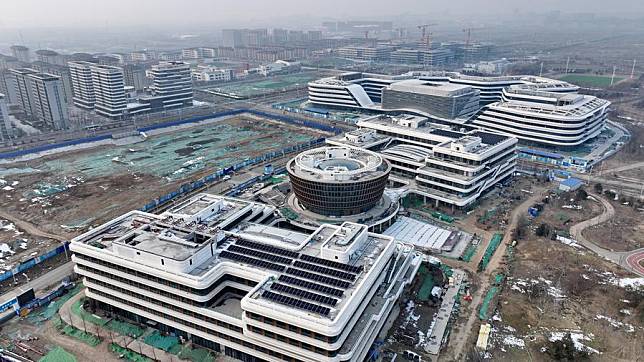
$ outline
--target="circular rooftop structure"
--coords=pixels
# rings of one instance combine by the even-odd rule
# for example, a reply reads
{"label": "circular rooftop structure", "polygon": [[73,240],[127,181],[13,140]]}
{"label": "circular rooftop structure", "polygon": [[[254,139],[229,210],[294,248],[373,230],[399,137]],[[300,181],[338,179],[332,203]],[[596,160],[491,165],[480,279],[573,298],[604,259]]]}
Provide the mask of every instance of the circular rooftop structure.
{"label": "circular rooftop structure", "polygon": [[369,151],[352,149],[341,147],[324,147],[303,152],[288,162],[287,169],[293,191],[302,207],[317,214],[331,216],[344,216],[362,213],[374,207],[382,198],[391,168],[390,164],[378,154]]}

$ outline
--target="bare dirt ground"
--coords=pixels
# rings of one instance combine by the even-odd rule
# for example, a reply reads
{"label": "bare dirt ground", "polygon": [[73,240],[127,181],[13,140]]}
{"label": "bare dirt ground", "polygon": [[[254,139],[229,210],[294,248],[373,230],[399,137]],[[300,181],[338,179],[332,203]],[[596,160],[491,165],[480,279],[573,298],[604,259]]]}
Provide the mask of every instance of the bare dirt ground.
{"label": "bare dirt ground", "polygon": [[631,277],[619,267],[598,258],[592,253],[564,245],[558,242],[532,236],[519,243],[511,268],[512,272],[499,296],[498,311],[491,321],[494,328],[489,352],[495,360],[510,361],[525,360],[542,361],[554,359],[554,354],[560,352],[552,341],[558,334],[572,332],[585,347],[579,347],[582,351],[577,351],[576,359],[582,359],[587,353],[591,360],[618,361],[635,361],[644,354],[644,346],[640,343],[644,335],[644,291],[637,292],[617,285],[620,278]]}
{"label": "bare dirt ground", "polygon": [[[3,177],[11,188],[0,190],[0,212],[10,215],[16,220],[34,225],[41,233],[31,233],[18,225],[18,231],[24,234],[17,235],[11,230],[6,231],[5,239],[0,228],[0,242],[13,242],[21,238],[32,238],[39,241],[36,249],[27,249],[28,253],[41,253],[52,248],[57,239],[68,239],[125,212],[139,208],[159,196],[175,190],[188,181],[200,178],[215,171],[206,167],[181,179],[171,180],[142,172],[122,172],[101,176],[85,176],[82,170],[75,170],[69,175],[54,174],[50,172],[31,172]],[[249,129],[255,131],[256,135],[243,140],[235,139],[225,140],[226,150],[225,157],[239,159],[251,158],[270,151],[272,149],[258,149],[253,151],[252,143],[259,141],[277,144],[276,149],[292,145],[286,138],[281,139],[280,134],[298,134],[313,138],[321,137],[321,132],[271,121],[240,117],[221,122],[239,129]],[[13,165],[3,165],[2,168],[25,167],[37,169],[46,162],[55,162],[63,159],[68,160],[81,157],[86,153],[96,151],[90,149],[63,153]],[[37,197],[31,196],[41,182],[60,182],[60,178],[65,178],[64,182],[74,185],[65,190],[45,197]]]}
{"label": "bare dirt ground", "polygon": [[[54,326],[51,321],[36,325],[21,319],[15,319],[2,326],[2,339],[14,342],[20,341],[36,349],[45,353],[58,346],[63,348],[68,352],[76,356],[78,361],[116,362],[121,360],[114,353],[109,350],[109,340],[105,338],[98,346],[93,347],[82,342],[72,337],[60,333]],[[43,356],[32,351],[24,352],[16,348],[14,352],[36,361]]]}
{"label": "bare dirt ground", "polygon": [[590,241],[607,249],[618,251],[629,251],[641,248],[644,244],[644,226],[643,213],[629,205],[623,205],[623,202],[611,200],[610,202],[615,210],[615,215],[611,220],[588,228],[581,234]]}

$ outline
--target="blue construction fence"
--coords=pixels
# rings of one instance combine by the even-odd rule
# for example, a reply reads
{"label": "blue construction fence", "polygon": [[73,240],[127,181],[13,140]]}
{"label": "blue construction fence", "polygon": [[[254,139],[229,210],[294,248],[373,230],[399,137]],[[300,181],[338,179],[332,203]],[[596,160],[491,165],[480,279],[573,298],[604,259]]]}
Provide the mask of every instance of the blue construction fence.
{"label": "blue construction fence", "polygon": [[286,167],[280,167],[282,168],[275,169],[273,174],[272,174],[263,175],[257,176],[248,180],[243,183],[236,186],[232,189],[226,193],[226,196],[232,197],[237,195],[241,192],[258,182],[264,181],[271,178],[274,173],[275,174],[280,174],[286,172]]}
{"label": "blue construction fence", "polygon": [[[154,200],[143,206],[140,210],[146,212],[154,209],[176,198],[191,192],[211,183],[221,180],[224,176],[229,175],[243,168],[259,164],[301,150],[311,148],[324,142],[326,138],[320,138],[304,143],[287,147],[277,151],[270,152],[255,158],[246,160],[228,167],[220,169],[213,173],[191,183],[183,185],[177,190],[162,196]],[[245,184],[257,182],[257,180],[249,181],[235,187],[236,189]],[[275,170],[274,173],[282,173]]]}
{"label": "blue construction fence", "polygon": [[[138,132],[147,132],[153,130],[193,123],[201,122],[208,119],[228,117],[247,113],[253,115],[277,120],[289,124],[302,126],[336,134],[343,132],[341,128],[313,121],[296,118],[286,115],[279,115],[257,110],[244,108],[235,110],[212,113],[212,114],[165,122],[143,127],[137,129]],[[35,147],[22,150],[0,153],[0,159],[9,159],[60,148],[105,140],[113,138],[111,133],[97,136],[87,137]]]}
{"label": "blue construction fence", "polygon": [[60,254],[65,253],[65,251],[69,249],[69,242],[66,242],[61,245],[53,249],[46,253],[36,257],[30,259],[21,263],[15,268],[0,274],[0,282],[4,281],[37,265],[43,262]]}

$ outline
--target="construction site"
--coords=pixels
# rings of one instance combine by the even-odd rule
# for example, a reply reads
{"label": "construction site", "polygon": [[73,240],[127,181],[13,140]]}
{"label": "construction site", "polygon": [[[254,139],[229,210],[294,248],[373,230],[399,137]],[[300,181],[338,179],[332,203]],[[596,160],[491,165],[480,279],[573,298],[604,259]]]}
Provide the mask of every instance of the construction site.
{"label": "construction site", "polygon": [[[4,164],[0,170],[0,196],[3,206],[0,212],[0,256],[3,270],[11,270],[21,263],[43,254],[70,238],[127,210],[140,208],[161,195],[171,193],[186,183],[238,164],[249,164],[249,160],[286,148],[308,143],[325,135],[324,132],[248,115],[241,115],[210,124],[178,129],[167,129],[132,143],[121,145],[104,145],[49,155],[23,162]],[[209,186],[222,192],[235,186],[236,180],[244,180],[244,174],[254,175],[256,168],[261,175],[264,165],[249,166]],[[3,281],[3,288],[27,281],[27,277],[19,276],[16,280]],[[286,155],[280,160],[277,154],[272,162],[284,162],[290,156]],[[59,256],[55,264],[62,261]]]}

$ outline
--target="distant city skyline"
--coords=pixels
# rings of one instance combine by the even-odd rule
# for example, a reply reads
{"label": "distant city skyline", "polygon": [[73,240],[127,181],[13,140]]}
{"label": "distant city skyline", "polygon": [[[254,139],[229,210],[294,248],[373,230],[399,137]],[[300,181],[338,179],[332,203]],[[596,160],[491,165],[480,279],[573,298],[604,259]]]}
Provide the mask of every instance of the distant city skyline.
{"label": "distant city skyline", "polygon": [[[331,0],[323,2],[314,1],[281,0],[270,2],[255,0],[247,0],[242,2],[197,0],[189,0],[180,2],[144,0],[133,1],[121,0],[94,2],[89,7],[85,0],[56,0],[52,1],[26,0],[19,1],[5,0],[0,5],[0,29],[22,29],[48,27],[72,28],[79,27],[130,26],[145,26],[210,25],[214,27],[260,23],[264,24],[293,17],[307,15],[306,20],[326,18],[342,19],[376,17],[387,17],[396,22],[396,16],[406,14],[417,16],[437,14],[447,14],[463,18],[493,14],[505,15],[561,11],[567,13],[621,14],[625,16],[638,16],[644,14],[644,3],[636,0],[621,0],[610,2],[595,0],[571,0],[567,1],[545,0],[538,2],[538,7],[531,1],[491,0],[487,1],[467,0],[444,1],[440,0],[401,0],[394,2],[360,0],[350,1]],[[290,24],[280,24],[285,27]]]}

